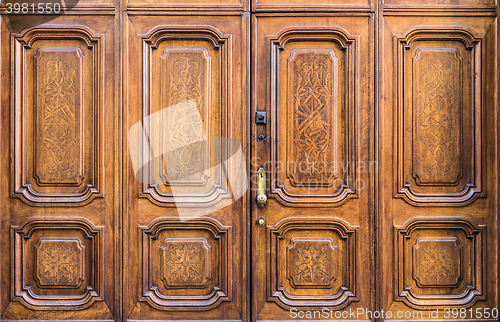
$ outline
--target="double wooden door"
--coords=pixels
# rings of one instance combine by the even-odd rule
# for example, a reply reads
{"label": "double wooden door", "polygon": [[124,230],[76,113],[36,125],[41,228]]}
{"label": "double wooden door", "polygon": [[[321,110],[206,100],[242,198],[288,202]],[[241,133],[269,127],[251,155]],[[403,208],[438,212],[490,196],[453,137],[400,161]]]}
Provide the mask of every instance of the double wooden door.
{"label": "double wooden door", "polygon": [[[377,320],[494,319],[499,307],[498,257],[499,162],[497,6],[493,0],[424,0],[344,1],[340,0],[184,1],[78,1],[59,15],[7,14],[7,6],[1,7],[0,116],[0,314],[1,320],[191,320],[237,321],[310,319],[348,320]],[[257,204],[258,186],[265,191],[267,203],[260,208]]]}

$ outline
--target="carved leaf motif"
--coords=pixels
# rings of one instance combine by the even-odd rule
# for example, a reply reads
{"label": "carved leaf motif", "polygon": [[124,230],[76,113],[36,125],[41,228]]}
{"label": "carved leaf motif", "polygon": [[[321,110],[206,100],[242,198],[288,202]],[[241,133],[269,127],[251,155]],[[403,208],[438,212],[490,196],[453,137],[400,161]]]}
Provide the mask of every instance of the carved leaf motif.
{"label": "carved leaf motif", "polygon": [[77,135],[76,131],[77,127],[76,103],[77,90],[75,86],[76,71],[72,63],[63,59],[61,56],[56,56],[45,61],[44,67],[43,78],[46,82],[41,85],[41,92],[39,102],[41,102],[41,129],[40,138],[47,156],[47,160],[42,160],[47,172],[45,176],[50,177],[50,180],[59,182],[71,180],[79,173],[74,169],[75,157],[75,151],[77,140]]}
{"label": "carved leaf motif", "polygon": [[187,284],[200,284],[204,282],[205,258],[206,258],[205,249],[201,244],[176,244],[170,244],[167,250],[166,270],[168,275],[166,277],[170,284],[174,285]]}
{"label": "carved leaf motif", "polygon": [[447,241],[426,241],[418,242],[420,245],[417,251],[418,257],[417,256],[418,264],[418,279],[421,285],[432,286],[444,286],[455,285],[460,277],[460,250],[457,246],[455,240],[451,241],[445,240]]}
{"label": "carved leaf motif", "polygon": [[[194,114],[189,111],[180,109],[176,109],[170,116],[171,124],[167,136],[168,149],[175,152],[167,154],[163,161],[165,167],[169,166],[169,181],[181,179],[201,171],[200,168],[204,155],[203,139],[205,136],[203,122],[198,112]],[[198,54],[194,57],[185,56],[173,62],[173,71],[168,71],[170,80],[167,103],[171,106],[185,101],[194,100],[198,109],[202,109],[204,96],[204,86],[203,82],[205,61],[202,60],[198,62],[194,61],[202,56]]]}
{"label": "carved leaf motif", "polygon": [[297,257],[294,264],[297,269],[296,280],[299,282],[304,282],[318,284],[323,284],[328,283],[331,278],[329,270],[330,266],[330,262],[328,258],[328,252],[332,250],[328,250],[326,246],[319,247],[314,245],[307,246],[309,247],[301,246],[297,248]]}
{"label": "carved leaf motif", "polygon": [[292,102],[293,106],[294,142],[294,159],[301,167],[300,173],[291,174],[295,182],[305,179],[313,179],[320,182],[331,180],[333,174],[330,170],[332,160],[328,153],[332,148],[331,128],[332,126],[330,118],[332,106],[332,76],[331,71],[333,63],[329,54],[309,54],[301,53],[296,55],[292,68],[293,76],[292,80],[293,88]]}
{"label": "carved leaf motif", "polygon": [[424,166],[418,169],[416,174],[420,182],[429,183],[435,182],[452,183],[458,179],[460,168],[459,135],[460,117],[459,112],[461,108],[459,94],[459,77],[458,73],[460,66],[454,52],[445,52],[443,53],[421,53],[421,57],[417,60],[419,77],[417,96],[417,113],[421,113],[417,118],[417,140],[418,138],[417,156]]}
{"label": "carved leaf motif", "polygon": [[56,285],[60,286],[75,285],[79,284],[81,259],[80,261],[81,250],[78,247],[75,242],[45,242],[40,245],[38,256],[38,276],[42,285]]}

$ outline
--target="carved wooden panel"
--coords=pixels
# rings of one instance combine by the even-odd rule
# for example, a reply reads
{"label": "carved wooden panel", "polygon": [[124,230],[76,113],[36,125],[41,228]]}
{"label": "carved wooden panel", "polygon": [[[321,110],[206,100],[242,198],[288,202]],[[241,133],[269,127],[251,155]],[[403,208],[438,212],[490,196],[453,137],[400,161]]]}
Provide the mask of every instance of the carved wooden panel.
{"label": "carved wooden panel", "polygon": [[14,34],[14,48],[12,59],[14,66],[12,95],[13,113],[13,170],[12,183],[14,196],[33,206],[79,206],[91,202],[93,198],[102,196],[103,167],[100,157],[102,150],[101,140],[102,124],[102,92],[99,86],[103,83],[101,69],[102,53],[99,36],[82,27],[77,28],[31,29],[21,34]]}
{"label": "carved wooden panel", "polygon": [[163,275],[162,278],[166,288],[178,287],[183,288],[188,287],[204,287],[211,278],[211,247],[205,238],[166,238],[161,246],[162,252]]}
{"label": "carved wooden panel", "polygon": [[485,247],[483,239],[484,226],[479,226],[469,220],[460,218],[435,218],[431,219],[415,218],[400,226],[395,226],[397,257],[395,261],[398,267],[396,275],[397,282],[396,295],[396,300],[401,301],[414,308],[421,309],[436,307],[469,306],[484,298],[484,275]]}
{"label": "carved wooden panel", "polygon": [[462,258],[461,245],[456,237],[419,237],[413,247],[413,277],[416,281],[419,287],[431,287],[435,286],[440,287],[453,286],[457,286],[462,277]]}
{"label": "carved wooden panel", "polygon": [[355,261],[356,227],[352,227],[340,219],[302,218],[288,218],[279,222],[274,226],[268,226],[270,239],[270,265],[268,269],[268,301],[273,301],[282,307],[288,309],[292,307],[319,307],[326,306],[338,309],[344,307],[353,301],[357,301],[355,290]]}
{"label": "carved wooden panel", "polygon": [[223,301],[231,301],[231,272],[229,268],[232,259],[231,244],[231,228],[223,226],[214,219],[192,220],[185,222],[181,222],[175,219],[159,218],[147,226],[141,227],[143,238],[143,294],[140,300],[145,301],[155,308],[161,310],[210,310],[216,307]]}
{"label": "carved wooden panel", "polygon": [[36,244],[35,263],[36,267],[35,278],[40,288],[49,287],[69,287],[78,288],[84,280],[84,253],[85,247],[79,238],[70,237],[66,238],[40,237],[37,246]]}
{"label": "carved wooden panel", "polygon": [[337,248],[332,238],[310,237],[291,237],[290,243],[287,247],[287,259],[288,277],[291,283],[294,288],[306,287],[323,288],[331,288],[335,279],[335,274],[338,274],[337,267],[338,259]]}
{"label": "carved wooden panel", "polygon": [[281,144],[272,141],[271,166],[270,173],[271,181],[271,195],[284,204],[310,206],[317,204],[328,206],[335,206],[357,196],[355,190],[356,174],[354,170],[356,145],[354,139],[356,131],[354,120],[358,94],[356,84],[357,57],[356,44],[358,37],[349,35],[343,30],[331,28],[317,28],[313,30],[287,28],[270,39],[271,53],[271,118],[278,121],[271,122],[272,137],[276,137]]}
{"label": "carved wooden panel", "polygon": [[88,220],[80,218],[76,219],[44,217],[44,218],[32,218],[21,225],[11,227],[11,243],[16,246],[13,250],[12,271],[13,276],[12,301],[19,301],[32,310],[78,310],[86,308],[96,301],[102,301],[104,283],[103,278],[103,251],[102,234],[103,228],[95,226]]}
{"label": "carved wooden panel", "polygon": [[481,51],[481,40],[464,30],[437,29],[414,29],[401,36],[396,36],[397,62],[397,85],[398,101],[396,134],[398,143],[396,155],[397,173],[395,177],[397,189],[396,196],[403,198],[412,205],[439,205],[458,206],[470,203],[482,195],[482,160],[481,149],[482,125],[481,112],[482,108],[481,91],[482,86]]}
{"label": "carved wooden panel", "polygon": [[[145,73],[143,86],[148,94],[144,96],[143,105],[144,130],[153,149],[153,160],[145,165],[142,196],[147,198],[157,205],[171,207],[176,205],[210,205],[230,196],[227,185],[217,161],[229,153],[219,144],[214,144],[211,138],[227,136],[228,126],[227,120],[223,117],[231,107],[226,97],[231,89],[231,77],[229,73],[231,57],[231,36],[222,34],[214,28],[206,27],[180,28],[164,26],[155,28],[143,38],[144,58],[143,72]],[[144,160],[148,160],[151,150],[144,148]],[[162,119],[158,124],[157,117]]]}

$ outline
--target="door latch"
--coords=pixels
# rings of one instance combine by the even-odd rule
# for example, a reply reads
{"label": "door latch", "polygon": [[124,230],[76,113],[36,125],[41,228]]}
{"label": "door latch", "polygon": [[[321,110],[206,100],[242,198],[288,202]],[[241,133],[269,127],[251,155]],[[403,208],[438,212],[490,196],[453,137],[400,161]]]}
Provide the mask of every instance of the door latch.
{"label": "door latch", "polygon": [[267,115],[265,111],[256,111],[255,119],[255,123],[258,124],[267,124]]}
{"label": "door latch", "polygon": [[267,202],[266,189],[266,173],[264,169],[260,168],[257,173],[257,205],[261,208],[265,206]]}

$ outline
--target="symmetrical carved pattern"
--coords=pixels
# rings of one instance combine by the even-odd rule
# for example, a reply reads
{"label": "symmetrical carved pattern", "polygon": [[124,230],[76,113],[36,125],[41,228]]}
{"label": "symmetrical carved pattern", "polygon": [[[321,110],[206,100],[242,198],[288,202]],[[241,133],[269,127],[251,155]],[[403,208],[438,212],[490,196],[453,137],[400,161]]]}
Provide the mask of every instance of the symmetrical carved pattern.
{"label": "symmetrical carved pattern", "polygon": [[211,253],[211,248],[205,238],[166,238],[162,247],[163,260],[164,266],[164,274],[162,279],[167,287],[179,287],[184,288],[187,286],[204,286],[207,280],[210,279],[211,272],[210,265],[212,259],[210,255]]}
{"label": "symmetrical carved pattern", "polygon": [[291,184],[296,186],[298,182],[309,179],[318,182],[329,184],[335,177],[331,170],[332,163],[335,159],[334,150],[334,137],[332,129],[332,109],[337,108],[334,94],[338,68],[334,50],[329,50],[325,52],[295,51],[289,60],[291,64],[290,69],[292,74],[293,118],[292,154],[293,160],[299,164],[308,164],[300,170],[290,172]]}
{"label": "symmetrical carved pattern", "polygon": [[[193,100],[200,114],[192,114],[190,110],[177,109],[169,115],[170,124],[165,124],[162,138],[168,150],[173,151],[162,157],[162,171],[165,184],[179,184],[185,182],[184,178],[189,177],[189,184],[197,183],[203,185],[208,175],[209,161],[206,147],[208,134],[203,121],[199,116],[207,118],[208,107],[207,102],[210,67],[211,58],[205,48],[173,48],[167,47],[161,57],[162,61],[162,71],[166,79],[165,83],[169,88],[165,90],[163,107],[167,108],[179,103]],[[165,170],[167,166],[171,169],[167,174]]]}
{"label": "symmetrical carved pattern", "polygon": [[37,80],[38,98],[37,110],[39,127],[36,136],[37,142],[36,147],[40,147],[39,156],[36,161],[36,177],[40,183],[73,183],[78,184],[82,175],[81,168],[80,142],[76,139],[80,131],[80,87],[82,60],[81,51],[76,47],[74,51],[61,52],[54,55],[54,52],[43,50],[38,52],[36,57],[37,71],[36,76]]}
{"label": "symmetrical carved pattern", "polygon": [[52,286],[59,287],[79,287],[84,278],[83,268],[84,252],[85,246],[83,246],[79,238],[59,238],[41,237],[36,248],[36,278],[40,287],[48,287]]}
{"label": "symmetrical carved pattern", "polygon": [[[14,47],[12,58],[16,72],[13,73],[13,101],[15,105],[13,116],[14,129],[13,134],[13,196],[21,199],[28,204],[34,206],[80,206],[89,203],[96,197],[102,197],[103,167],[100,157],[102,150],[102,89],[98,86],[103,83],[101,37],[81,26],[73,27],[33,28],[23,33],[14,35]],[[60,40],[63,35],[69,44],[65,46],[66,40]]]}
{"label": "symmetrical carved pattern", "polygon": [[13,283],[12,294],[13,301],[19,301],[24,305],[33,310],[79,310],[87,308],[96,301],[101,301],[104,288],[104,282],[102,275],[104,268],[102,234],[103,228],[94,226],[90,221],[80,218],[75,219],[46,217],[42,218],[33,218],[17,227],[12,227],[11,244],[20,246],[14,248],[12,272]]}
{"label": "symmetrical carved pattern", "polygon": [[[353,167],[347,165],[356,162],[355,134],[356,130],[355,116],[358,96],[356,84],[357,62],[358,54],[356,50],[358,36],[349,35],[343,30],[327,27],[310,29],[285,29],[269,40],[271,59],[270,71],[271,87],[271,119],[284,120],[285,128],[276,122],[271,122],[271,136],[276,138],[271,143],[270,196],[287,205],[314,206],[337,206],[357,196],[354,187],[356,174]],[[310,43],[318,43],[317,48],[310,48]]]}
{"label": "symmetrical carved pattern", "polygon": [[414,278],[420,287],[431,286],[457,286],[462,275],[461,268],[461,245],[456,237],[443,237],[439,238],[423,237],[419,237],[413,247],[414,266],[413,270]]}
{"label": "symmetrical carved pattern", "polygon": [[413,59],[414,66],[415,100],[416,104],[415,127],[415,140],[423,144],[413,144],[415,157],[420,161],[414,164],[414,174],[419,184],[456,184],[461,175],[461,169],[460,134],[459,130],[461,103],[461,58],[456,49],[446,50],[440,50],[418,49],[416,55]]}
{"label": "symmetrical carved pattern", "polygon": [[143,294],[140,300],[145,301],[156,309],[173,311],[178,310],[210,310],[216,307],[223,301],[231,301],[231,274],[230,265],[232,256],[231,251],[231,228],[223,226],[217,221],[207,218],[182,222],[175,218],[160,218],[141,228],[143,237]]}
{"label": "symmetrical carved pattern", "polygon": [[336,266],[337,262],[336,253],[337,248],[334,243],[332,238],[318,238],[308,237],[304,238],[298,237],[291,237],[290,243],[287,247],[289,277],[294,287],[333,287],[334,275],[337,271]]}
{"label": "symmetrical carved pattern", "polygon": [[[167,107],[187,101],[194,101],[199,112],[196,116],[177,108],[174,114],[168,116],[170,124],[162,126],[160,138],[149,135],[147,123],[145,130],[152,143],[160,145],[160,151],[173,151],[159,157],[158,163],[152,162],[152,175],[159,171],[161,185],[151,180],[143,184],[141,197],[145,197],[157,205],[165,207],[182,206],[194,207],[214,205],[223,199],[230,197],[227,182],[223,179],[221,171],[215,171],[211,166],[210,152],[209,148],[213,148],[211,138],[217,132],[217,136],[226,137],[230,117],[223,120],[231,103],[225,93],[230,93],[232,75],[231,64],[232,36],[222,34],[217,29],[206,26],[189,27],[161,26],[150,31],[143,39],[144,65],[144,87],[151,95],[144,96],[143,119],[164,109],[168,114],[173,112]],[[160,104],[151,98],[159,91]],[[224,155],[227,151],[211,151],[215,154]],[[159,77],[155,76],[155,68],[160,68]]]}
{"label": "symmetrical carved pattern", "polygon": [[479,226],[467,219],[461,218],[415,218],[410,220],[403,225],[395,227],[395,242],[397,256],[394,261],[398,266],[396,277],[396,300],[401,301],[414,308],[419,309],[456,306],[471,306],[479,300],[484,299],[484,258],[485,246],[483,240],[484,226]]}
{"label": "symmetrical carved pattern", "polygon": [[[355,295],[355,280],[356,264],[355,255],[356,231],[357,227],[352,227],[340,219],[334,218],[286,218],[270,228],[270,255],[268,301],[274,301],[283,308],[298,307],[318,307],[327,306],[339,309],[354,301],[358,300]],[[321,237],[311,237],[312,232],[316,235],[321,234]],[[337,263],[345,263],[341,266]]]}
{"label": "symmetrical carved pattern", "polygon": [[481,39],[464,30],[436,29],[414,29],[401,36],[396,36],[397,78],[397,126],[395,134],[397,138],[395,161],[397,172],[395,176],[396,196],[403,198],[412,205],[421,206],[437,205],[444,206],[461,206],[471,203],[478,197],[483,196],[481,189],[482,182],[481,141],[482,132],[481,105],[482,70],[477,68],[481,66]]}

